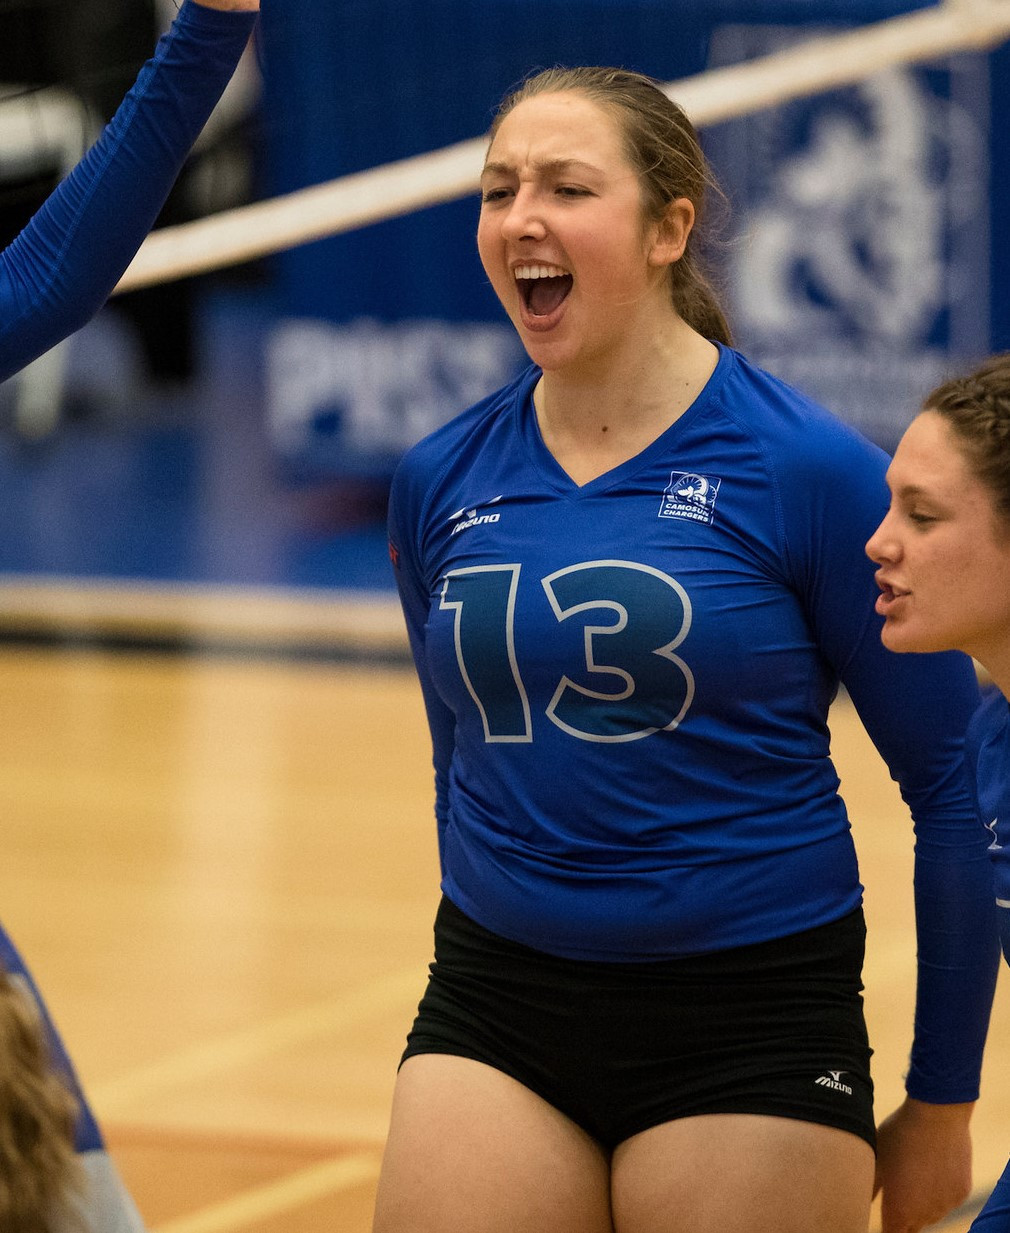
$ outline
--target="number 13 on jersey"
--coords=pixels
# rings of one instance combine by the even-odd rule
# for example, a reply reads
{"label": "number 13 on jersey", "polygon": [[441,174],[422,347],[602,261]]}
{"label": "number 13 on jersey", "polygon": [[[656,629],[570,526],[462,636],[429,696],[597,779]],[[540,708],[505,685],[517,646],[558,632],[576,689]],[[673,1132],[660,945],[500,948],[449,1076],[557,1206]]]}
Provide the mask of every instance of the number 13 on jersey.
{"label": "number 13 on jersey", "polygon": [[[620,560],[597,560],[570,565],[538,580],[557,623],[580,620],[583,634],[583,662],[559,665],[557,685],[545,712],[550,722],[577,739],[602,743],[627,742],[678,727],[694,696],[694,678],[686,663],[674,652],[689,634],[692,607],[687,592],[674,578],[648,565]],[[516,610],[523,568],[518,564],[474,566],[448,572],[444,577],[439,608],[453,611],[455,651],[460,674],[480,714],[487,742],[532,742],[533,728],[530,703],[516,649]]]}

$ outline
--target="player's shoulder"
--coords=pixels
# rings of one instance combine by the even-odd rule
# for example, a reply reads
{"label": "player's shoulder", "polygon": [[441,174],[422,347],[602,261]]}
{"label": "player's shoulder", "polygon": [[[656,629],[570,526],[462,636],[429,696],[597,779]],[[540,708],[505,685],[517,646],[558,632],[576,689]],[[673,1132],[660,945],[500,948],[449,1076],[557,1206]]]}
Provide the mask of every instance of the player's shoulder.
{"label": "player's shoulder", "polygon": [[797,442],[817,452],[829,452],[841,448],[846,452],[882,460],[886,458],[884,452],[852,426],[803,391],[752,362],[739,352],[733,352],[731,370],[724,387],[723,396],[728,411],[765,438],[769,447],[789,451]]}
{"label": "player's shoulder", "polygon": [[966,748],[970,756],[977,753],[982,747],[995,741],[1007,742],[1010,738],[1010,702],[994,684],[986,683],[983,687],[981,700],[971,719],[966,736]]}
{"label": "player's shoulder", "polygon": [[393,488],[396,493],[430,487],[450,468],[478,453],[488,437],[503,420],[512,416],[517,406],[528,394],[539,375],[539,370],[530,366],[508,383],[458,414],[410,447],[401,458],[393,476]]}
{"label": "player's shoulder", "polygon": [[731,352],[732,364],[722,389],[720,401],[724,412],[752,437],[775,471],[792,483],[832,481],[851,482],[861,478],[879,486],[888,463],[885,451],[806,393],[750,361],[739,352]]}

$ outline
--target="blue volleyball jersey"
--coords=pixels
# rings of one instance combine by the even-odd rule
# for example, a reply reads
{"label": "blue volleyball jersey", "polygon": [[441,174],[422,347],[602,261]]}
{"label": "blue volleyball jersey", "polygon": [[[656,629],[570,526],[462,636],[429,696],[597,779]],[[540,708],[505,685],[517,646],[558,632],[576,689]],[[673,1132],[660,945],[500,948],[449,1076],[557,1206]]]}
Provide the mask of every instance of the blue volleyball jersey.
{"label": "blue volleyball jersey", "polygon": [[4,380],[88,321],[106,300],[155,221],[191,147],[224,90],[246,46],[257,13],[210,10],[188,0],[94,147],[40,209],[21,234],[0,255],[0,380]]}
{"label": "blue volleyball jersey", "polygon": [[[873,570],[862,548],[887,508],[886,455],[819,407],[725,347],[704,392],[676,423],[636,457],[580,488],[542,444],[532,403],[535,367],[410,450],[394,477],[390,510],[391,552],[432,731],[443,890],[461,909],[493,932],[551,953],[581,959],[639,961],[748,944],[832,921],[860,904],[861,888],[849,824],[830,754],[827,711],[841,681],[904,792],[917,826],[919,896],[957,896],[965,950],[934,938],[956,973],[920,975],[929,1025],[954,1030],[956,1063],[936,1046],[914,1058],[909,1083],[923,1099],[965,1099],[974,1084],[987,1015],[984,988],[992,961],[973,933],[985,931],[985,858],[960,768],[963,732],[978,696],[971,665],[964,656],[893,656],[880,643]],[[955,988],[962,1016],[958,1023],[945,1000]]]}
{"label": "blue volleyball jersey", "polygon": [[999,690],[992,687],[977,710],[971,722],[966,743],[966,763],[970,781],[975,792],[980,820],[990,834],[989,850],[993,865],[994,892],[1004,953],[1010,963],[1010,704]]}
{"label": "blue volleyball jersey", "polygon": [[[999,690],[992,686],[972,718],[966,742],[966,764],[969,781],[975,793],[980,821],[990,835],[989,850],[993,867],[993,889],[1004,956],[1010,964],[1010,704]],[[1004,1233],[1010,1226],[1010,1164],[1008,1164],[982,1211],[971,1226],[970,1233]]]}
{"label": "blue volleyball jersey", "polygon": [[968,1233],[1006,1233],[1010,1226],[1010,1164],[1009,1162],[996,1186],[979,1214],[969,1227]]}

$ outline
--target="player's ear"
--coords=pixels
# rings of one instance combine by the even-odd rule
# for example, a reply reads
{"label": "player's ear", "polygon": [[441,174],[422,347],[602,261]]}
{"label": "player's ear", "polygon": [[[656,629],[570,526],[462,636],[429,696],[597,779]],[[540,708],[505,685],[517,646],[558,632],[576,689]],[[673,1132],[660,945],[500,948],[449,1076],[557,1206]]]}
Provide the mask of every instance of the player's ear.
{"label": "player's ear", "polygon": [[695,219],[695,209],[693,203],[687,198],[678,198],[668,204],[663,216],[652,226],[652,236],[648,256],[649,264],[656,266],[669,266],[682,257]]}

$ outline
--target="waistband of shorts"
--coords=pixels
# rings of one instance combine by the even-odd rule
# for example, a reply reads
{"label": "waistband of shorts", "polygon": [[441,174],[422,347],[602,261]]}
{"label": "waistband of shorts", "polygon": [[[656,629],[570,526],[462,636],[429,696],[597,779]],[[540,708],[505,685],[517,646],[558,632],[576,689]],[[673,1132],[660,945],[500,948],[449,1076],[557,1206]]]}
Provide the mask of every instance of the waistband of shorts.
{"label": "waistband of shorts", "polygon": [[861,967],[866,935],[865,917],[861,905],[833,921],[802,931],[727,949],[705,951],[659,959],[617,961],[585,960],[552,955],[491,932],[469,916],[443,894],[436,914],[435,927],[436,944],[440,938],[450,941],[454,938],[504,955],[538,960],[572,970],[607,972],[636,971],[690,975],[694,968],[709,975],[759,972],[786,964],[791,968],[808,964],[828,968],[840,959],[858,955]]}

